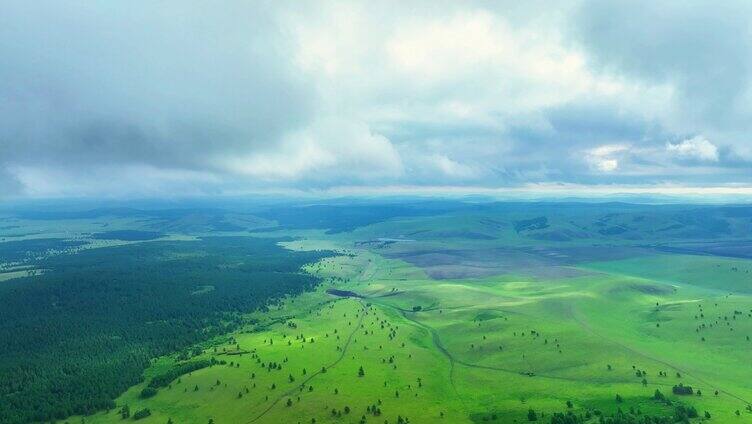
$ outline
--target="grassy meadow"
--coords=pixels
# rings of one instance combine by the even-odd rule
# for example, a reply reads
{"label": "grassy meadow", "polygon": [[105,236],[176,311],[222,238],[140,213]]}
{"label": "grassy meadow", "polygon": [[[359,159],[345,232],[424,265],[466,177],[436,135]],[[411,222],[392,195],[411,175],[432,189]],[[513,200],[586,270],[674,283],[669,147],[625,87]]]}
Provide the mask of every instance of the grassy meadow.
{"label": "grassy meadow", "polygon": [[[326,283],[314,292],[289,299],[268,314],[259,315],[260,324],[231,335],[227,341],[205,346],[202,355],[228,361],[184,376],[148,400],[138,397],[144,385],[134,387],[116,401],[119,406],[127,404],[132,412],[147,407],[152,414],[144,422],[284,422],[319,423],[360,422],[397,423],[400,417],[413,423],[454,422],[527,422],[531,408],[542,421],[555,412],[571,412],[632,410],[647,414],[670,414],[671,408],[653,399],[656,389],[671,399],[693,405],[702,414],[708,410],[714,422],[752,422],[752,415],[744,409],[752,397],[752,369],[748,365],[750,346],[752,298],[744,294],[727,295],[728,287],[716,281],[703,286],[704,279],[687,269],[668,265],[657,273],[654,261],[665,263],[666,257],[646,257],[645,264],[620,261],[587,264],[578,277],[544,280],[508,275],[484,278],[435,281],[428,278],[422,270],[403,261],[349,248],[352,255],[328,259],[310,267],[310,272],[327,277]],[[87,422],[122,422],[119,409],[86,418]],[[690,386],[702,395],[672,395],[673,385]],[[156,373],[174,361],[163,357],[146,373]],[[326,292],[333,287],[362,297],[341,297]],[[727,260],[716,258],[712,265],[728,266]],[[737,267],[750,263],[734,260]],[[269,362],[280,366],[269,370]]]}
{"label": "grassy meadow", "polygon": [[[552,214],[550,207],[531,215],[518,205],[505,212],[479,210],[398,217],[355,224],[344,221],[342,230],[325,230],[299,221],[285,229],[262,220],[252,232],[231,231],[226,234],[249,237],[286,237],[278,244],[295,251],[334,251],[338,254],[307,265],[302,269],[323,281],[314,290],[273,302],[267,309],[243,314],[241,326],[186,350],[152,360],[141,382],[118,397],[110,411],[66,418],[65,422],[118,423],[136,420],[146,423],[488,423],[552,422],[555,413],[568,413],[585,423],[614,422],[611,417],[664,417],[669,422],[752,422],[752,367],[748,366],[752,347],[752,259],[686,251],[680,244],[696,220],[674,215],[676,207],[646,219],[644,210],[602,214],[592,207]],[[223,219],[214,217],[190,231],[165,231],[158,240],[197,240],[210,225],[234,231]],[[729,228],[741,228],[739,234],[713,241],[712,248],[740,251],[748,224],[733,221]],[[85,249],[143,242],[93,238]],[[677,404],[694,408],[698,415],[685,418],[676,416]],[[28,271],[8,266],[0,277],[12,278]],[[97,229],[77,221],[75,229],[92,233]],[[131,228],[123,217],[114,230]],[[205,364],[184,372],[179,369],[187,364]],[[197,217],[178,219],[196,226]],[[707,249],[698,241],[692,249]]]}

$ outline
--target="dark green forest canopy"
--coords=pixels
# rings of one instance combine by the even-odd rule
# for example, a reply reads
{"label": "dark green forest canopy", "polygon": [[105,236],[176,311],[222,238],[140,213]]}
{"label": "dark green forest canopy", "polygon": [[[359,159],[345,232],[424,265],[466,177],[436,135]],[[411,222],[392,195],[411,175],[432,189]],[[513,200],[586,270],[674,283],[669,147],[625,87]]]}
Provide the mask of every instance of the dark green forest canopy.
{"label": "dark green forest canopy", "polygon": [[162,237],[164,234],[154,231],[123,230],[117,230],[115,231],[109,231],[91,234],[91,238],[95,239],[110,240],[133,241],[138,241],[153,240]]}
{"label": "dark green forest canopy", "polygon": [[[316,286],[318,279],[300,271],[302,265],[330,256],[332,252],[292,252],[277,245],[278,239],[238,237],[212,237],[190,242],[155,242],[88,250],[72,255],[53,256],[39,261],[38,266],[49,271],[42,275],[8,281],[0,286],[0,384],[0,423],[21,423],[50,420],[114,407],[113,398],[140,381],[150,358],[180,350],[192,344],[230,330],[241,323],[240,313],[262,308],[273,299],[302,292]],[[212,285],[213,291],[201,290]]]}

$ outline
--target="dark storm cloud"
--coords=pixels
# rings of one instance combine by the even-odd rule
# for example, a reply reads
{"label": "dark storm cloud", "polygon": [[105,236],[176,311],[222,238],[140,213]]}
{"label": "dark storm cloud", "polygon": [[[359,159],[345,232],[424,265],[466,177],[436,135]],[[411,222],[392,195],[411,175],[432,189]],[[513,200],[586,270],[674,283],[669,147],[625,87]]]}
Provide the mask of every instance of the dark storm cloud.
{"label": "dark storm cloud", "polygon": [[11,195],[15,195],[21,193],[23,188],[21,183],[15,178],[15,176],[9,173],[0,165],[0,197]]}
{"label": "dark storm cloud", "polygon": [[641,117],[633,115],[626,111],[621,110],[613,105],[591,102],[586,104],[578,103],[561,105],[545,111],[544,116],[559,138],[576,143],[602,143],[610,141],[637,140],[643,138],[650,129],[650,124]]}
{"label": "dark storm cloud", "polygon": [[323,2],[309,3],[265,1],[211,3],[187,1],[10,1],[0,6],[0,193],[42,196],[201,193],[233,193],[263,189],[335,190],[337,186],[444,185],[507,187],[532,183],[633,184],[736,183],[749,181],[752,170],[752,90],[749,83],[752,58],[749,3],[582,1],[560,2],[432,2]]}
{"label": "dark storm cloud", "polygon": [[251,148],[275,143],[283,133],[308,121],[313,93],[290,72],[286,47],[278,36],[267,4],[256,2],[216,5],[203,2],[103,2],[12,1],[3,3],[0,19],[0,157],[5,164],[20,165],[50,163],[69,167],[129,163],[193,169],[211,167],[208,156],[241,154]]}
{"label": "dark storm cloud", "polygon": [[727,126],[742,117],[749,118],[750,107],[736,103],[749,88],[752,46],[751,18],[752,3],[741,1],[707,2],[695,1],[588,1],[582,4],[573,23],[573,34],[586,49],[595,64],[608,70],[652,82],[672,84],[678,89],[679,101],[684,103],[682,110],[693,118]]}

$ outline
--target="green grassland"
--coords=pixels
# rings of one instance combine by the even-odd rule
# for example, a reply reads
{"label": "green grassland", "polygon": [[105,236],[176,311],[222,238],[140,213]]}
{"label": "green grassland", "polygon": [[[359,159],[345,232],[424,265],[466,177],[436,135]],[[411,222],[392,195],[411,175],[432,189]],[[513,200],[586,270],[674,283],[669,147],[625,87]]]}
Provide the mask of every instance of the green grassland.
{"label": "green grassland", "polygon": [[[570,412],[592,424],[621,411],[636,416],[674,417],[676,404],[695,407],[700,416],[689,421],[719,422],[752,423],[752,366],[752,260],[705,254],[706,244],[738,252],[751,226],[747,215],[736,210],[701,211],[679,207],[649,208],[623,205],[593,206],[505,205],[430,213],[408,213],[383,219],[359,211],[352,220],[339,210],[342,222],[327,219],[328,208],[309,225],[304,210],[289,213],[292,224],[265,219],[181,215],[163,232],[168,240],[192,240],[220,229],[227,234],[260,237],[293,237],[279,244],[296,251],[330,250],[340,254],[303,267],[324,281],[313,290],[272,304],[267,310],[246,313],[241,327],[188,350],[154,359],[141,382],[116,398],[116,408],[84,417],[68,417],[67,422],[114,423],[133,421],[137,411],[148,409],[150,415],[138,420],[145,423],[437,423],[528,422],[531,409],[539,422],[549,423],[554,413]],[[215,364],[181,375],[148,396],[141,395],[150,382],[180,365],[213,359]],[[154,226],[118,218],[109,230],[153,230]],[[90,248],[130,242],[84,238]],[[75,231],[90,233],[106,231],[77,220]],[[665,251],[690,241],[697,254]],[[692,395],[672,393],[677,385],[693,387]],[[227,222],[251,225],[249,232],[239,231]],[[197,285],[202,293],[210,293],[213,286],[208,282]],[[655,398],[656,390],[673,404]],[[124,421],[122,410],[127,405],[130,416]]]}
{"label": "green grassland", "polygon": [[[318,290],[287,300],[267,314],[257,315],[260,323],[204,347],[201,357],[214,357],[228,362],[185,375],[147,400],[138,396],[150,377],[175,361],[161,357],[147,373],[145,383],[129,390],[116,403],[133,411],[148,408],[152,414],[142,422],[221,422],[243,423],[318,422],[397,422],[399,415],[413,423],[454,422],[527,422],[528,411],[533,408],[544,421],[554,412],[637,410],[644,414],[671,414],[671,407],[652,399],[657,388],[669,398],[711,413],[713,422],[752,422],[752,415],[744,410],[752,398],[752,370],[749,366],[752,298],[743,294],[730,296],[715,284],[701,285],[702,278],[684,279],[693,272],[667,264],[661,274],[648,278],[638,271],[666,261],[665,257],[648,257],[646,265],[619,262],[592,264],[582,268],[599,271],[572,278],[538,280],[510,275],[472,279],[432,281],[418,267],[348,246],[351,255],[325,259],[308,270],[328,279]],[[118,409],[85,418],[94,423],[123,422]],[[681,383],[692,387],[703,395],[673,396],[671,387]],[[325,292],[333,287],[363,296],[343,298]],[[317,248],[317,241],[296,241],[295,248]],[[704,266],[725,265],[728,260],[717,258]],[[737,266],[751,265],[747,261],[734,260]],[[281,365],[269,371],[269,362]],[[696,331],[701,324],[714,325]],[[320,245],[332,248],[331,240]]]}
{"label": "green grassland", "polygon": [[587,264],[587,267],[609,273],[636,276],[676,284],[691,285],[700,288],[716,289],[722,292],[735,293],[752,293],[752,262],[744,259],[726,258],[711,256],[671,254],[658,254],[647,257],[631,258],[622,260]]}

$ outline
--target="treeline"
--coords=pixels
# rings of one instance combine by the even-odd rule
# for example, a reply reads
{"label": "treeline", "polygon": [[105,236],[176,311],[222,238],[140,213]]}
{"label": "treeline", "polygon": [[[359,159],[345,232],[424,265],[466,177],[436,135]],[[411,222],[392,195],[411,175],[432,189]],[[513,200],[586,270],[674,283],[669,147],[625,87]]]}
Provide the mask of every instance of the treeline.
{"label": "treeline", "polygon": [[[319,282],[315,277],[300,272],[301,266],[330,254],[325,252],[294,252],[278,247],[277,240],[240,237],[215,237],[187,242],[155,242],[88,250],[72,255],[51,256],[37,265],[49,271],[42,275],[7,281],[0,288],[0,423],[11,424],[53,420],[115,407],[113,400],[129,387],[142,381],[143,370],[148,367],[150,358],[182,350],[198,342],[231,330],[241,323],[241,313],[263,307],[273,299],[310,289]],[[207,285],[214,287],[211,291],[200,290]]]}
{"label": "treeline", "polygon": [[210,359],[198,360],[177,364],[165,372],[157,375],[152,378],[147,386],[157,389],[155,388],[167,387],[172,381],[185,374],[215,365],[218,362],[213,358]]}
{"label": "treeline", "polygon": [[685,386],[681,383],[677,384],[679,385],[674,385],[672,388],[672,393],[673,393],[677,395],[690,395],[694,394],[694,392],[691,386]]}
{"label": "treeline", "polygon": [[[597,411],[593,412],[588,411],[584,414],[575,414],[571,412],[561,413],[554,413],[551,417],[550,424],[582,424],[594,422],[592,418],[597,418],[596,422],[600,424],[664,424],[689,423],[691,419],[698,418],[698,414],[695,407],[681,404],[675,404],[672,413],[660,416],[637,413],[633,411],[625,412],[619,409],[614,413],[608,416]],[[528,415],[529,421],[537,421],[537,416],[532,409]],[[705,418],[709,419],[711,415],[706,412]]]}
{"label": "treeline", "polygon": [[153,240],[165,236],[162,233],[153,231],[127,230],[116,230],[110,231],[90,234],[92,239],[109,240],[134,241],[140,241]]}

